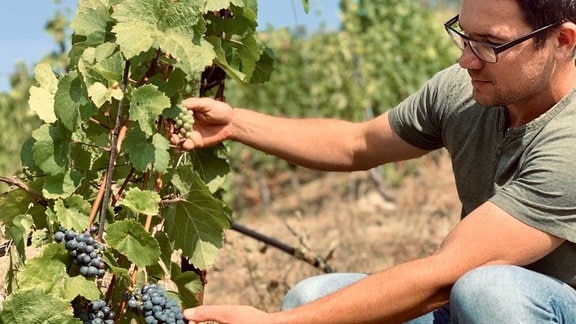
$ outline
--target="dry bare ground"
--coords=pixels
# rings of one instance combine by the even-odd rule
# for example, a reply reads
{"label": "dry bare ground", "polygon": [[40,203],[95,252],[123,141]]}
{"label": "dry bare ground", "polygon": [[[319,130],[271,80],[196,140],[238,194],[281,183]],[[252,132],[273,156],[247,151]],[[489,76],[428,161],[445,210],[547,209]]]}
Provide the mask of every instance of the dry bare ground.
{"label": "dry bare ground", "polygon": [[[261,204],[238,209],[235,216],[237,222],[257,231],[315,255],[325,258],[330,266],[339,272],[374,272],[402,262],[431,254],[458,219],[460,207],[455,190],[448,156],[442,151],[419,161],[415,173],[404,177],[400,186],[384,188],[386,200],[366,172],[320,174],[302,169],[297,170],[298,177],[304,180],[297,190],[288,180],[269,179],[271,196],[268,208],[263,208]],[[282,298],[289,288],[302,279],[324,272],[286,253],[230,229],[226,234],[225,244],[213,268],[209,270],[203,304],[248,304],[270,311],[277,310]],[[261,201],[254,192],[258,184],[247,184],[245,179],[240,178],[238,182],[243,184],[242,192],[254,201]],[[8,263],[4,256],[0,261],[0,305],[4,294],[3,280]]]}
{"label": "dry bare ground", "polygon": [[[433,252],[444,237],[458,220],[460,208],[454,185],[449,158],[445,152],[440,152],[419,161],[416,174],[405,177],[399,187],[386,189],[386,195],[392,199],[384,199],[368,177],[368,172],[342,173],[328,173],[317,179],[302,185],[297,192],[291,187],[276,190],[272,196],[270,207],[265,210],[256,208],[239,211],[236,216],[237,222],[294,246],[303,248],[319,256],[330,256],[328,263],[339,272],[374,272],[413,259],[425,256]],[[277,310],[284,295],[291,286],[307,277],[323,273],[322,271],[281,251],[234,231],[226,233],[226,242],[213,269],[209,273],[204,298],[204,304],[248,304],[270,311]],[[355,195],[349,195],[351,182],[355,184]]]}

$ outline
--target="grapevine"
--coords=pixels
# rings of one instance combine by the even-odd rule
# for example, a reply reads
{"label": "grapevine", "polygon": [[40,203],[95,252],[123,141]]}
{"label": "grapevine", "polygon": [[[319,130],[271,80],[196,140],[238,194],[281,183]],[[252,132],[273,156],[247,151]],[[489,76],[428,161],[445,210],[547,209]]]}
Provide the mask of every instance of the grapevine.
{"label": "grapevine", "polygon": [[[194,120],[192,114],[177,104],[191,96],[214,96],[223,101],[224,79],[229,78],[243,84],[267,82],[272,70],[272,54],[256,39],[256,2],[197,0],[172,1],[168,0],[80,0],[70,27],[73,32],[72,46],[68,54],[69,66],[58,75],[48,63],[37,64],[34,71],[37,84],[30,89],[30,108],[44,122],[21,148],[24,178],[13,182],[21,184],[0,197],[2,229],[15,248],[11,251],[11,270],[4,281],[10,290],[0,313],[0,323],[69,323],[75,316],[85,323],[128,323],[142,315],[147,322],[182,323],[182,309],[202,304],[205,281],[202,277],[214,263],[232,219],[230,207],[221,198],[229,170],[224,144],[187,153],[170,144],[175,130],[184,138],[190,138]],[[25,244],[31,241],[41,244],[41,253],[33,258],[26,258]],[[167,280],[174,286],[169,295],[156,284]],[[133,292],[129,301],[121,295],[145,283],[143,287]],[[33,305],[33,313],[21,305]],[[181,262],[173,261],[177,252]]]}

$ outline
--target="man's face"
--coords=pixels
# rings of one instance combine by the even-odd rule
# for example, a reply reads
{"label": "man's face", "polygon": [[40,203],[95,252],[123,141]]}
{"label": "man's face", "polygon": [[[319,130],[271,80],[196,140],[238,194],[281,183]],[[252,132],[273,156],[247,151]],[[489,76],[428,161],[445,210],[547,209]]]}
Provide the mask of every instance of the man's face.
{"label": "man's face", "polygon": [[[459,60],[460,65],[469,71],[473,88],[474,99],[479,103],[485,106],[506,106],[531,102],[547,90],[554,63],[553,59],[546,47],[542,48],[536,48],[534,39],[530,39],[498,54],[498,63],[486,63],[477,58],[468,47],[464,50]],[[475,40],[490,43],[496,45],[500,45],[534,31],[525,21],[523,21],[521,12],[515,0],[463,0],[460,16],[460,26],[469,37]]]}

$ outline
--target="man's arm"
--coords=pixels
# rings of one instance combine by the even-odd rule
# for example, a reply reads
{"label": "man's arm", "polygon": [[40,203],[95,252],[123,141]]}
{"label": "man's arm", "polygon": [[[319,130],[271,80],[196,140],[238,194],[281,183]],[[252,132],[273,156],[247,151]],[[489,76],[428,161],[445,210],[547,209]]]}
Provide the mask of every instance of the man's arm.
{"label": "man's arm", "polygon": [[436,252],[432,256],[402,264],[374,274],[341,290],[316,301],[288,311],[270,314],[266,314],[249,307],[235,306],[212,306],[200,307],[191,314],[191,310],[184,311],[186,318],[197,321],[215,320],[221,323],[249,323],[258,317],[268,323],[394,323],[411,319],[448,303],[451,286],[465,273],[479,266],[498,264],[527,265],[545,256],[559,246],[564,240],[527,225],[513,217],[492,203],[487,202],[470,214],[453,229]]}
{"label": "man's arm", "polygon": [[241,108],[232,108],[225,103],[206,98],[190,98],[183,102],[184,106],[195,111],[195,119],[193,139],[183,143],[185,149],[212,145],[224,140],[233,140],[250,146],[267,153],[275,155],[292,163],[314,169],[336,171],[347,171],[369,169],[384,163],[417,157],[429,152],[417,148],[405,142],[393,132],[390,126],[387,113],[367,122],[357,123],[334,119],[293,119],[272,116]]}

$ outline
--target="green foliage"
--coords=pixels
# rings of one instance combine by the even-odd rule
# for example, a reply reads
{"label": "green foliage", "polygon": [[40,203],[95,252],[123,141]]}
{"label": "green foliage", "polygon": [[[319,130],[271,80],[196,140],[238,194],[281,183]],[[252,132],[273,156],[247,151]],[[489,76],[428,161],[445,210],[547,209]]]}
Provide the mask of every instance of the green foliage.
{"label": "green foliage", "polygon": [[[26,177],[15,180],[19,187],[0,197],[1,220],[8,238],[14,241],[15,251],[9,251],[14,262],[7,279],[10,293],[0,317],[5,322],[72,322],[69,304],[79,295],[89,300],[101,299],[106,291],[111,306],[120,303],[123,292],[143,283],[172,279],[177,291],[171,292],[187,308],[198,303],[197,296],[202,290],[202,281],[195,272],[183,272],[172,259],[176,251],[199,271],[204,271],[212,265],[222,244],[224,230],[230,227],[231,209],[221,200],[222,186],[229,171],[223,146],[183,153],[170,144],[171,124],[179,111],[179,104],[184,98],[198,94],[207,87],[202,76],[205,70],[222,69],[230,78],[243,83],[263,82],[269,79],[272,67],[272,55],[255,36],[257,6],[255,1],[169,0],[81,0],[71,24],[73,34],[67,71],[58,74],[59,67],[46,62],[35,66],[35,84],[30,87],[30,109],[42,122],[22,146],[21,155]],[[105,244],[104,259],[112,284],[104,290],[99,281],[79,275],[63,245],[53,242],[52,236],[60,226],[80,232],[89,229],[95,223],[98,227],[96,239]],[[43,244],[40,256],[26,259],[25,248],[30,236]],[[20,305],[27,303],[39,307],[33,311]],[[61,20],[54,20],[54,28],[61,30]],[[130,321],[130,315],[123,315],[122,320]]]}

